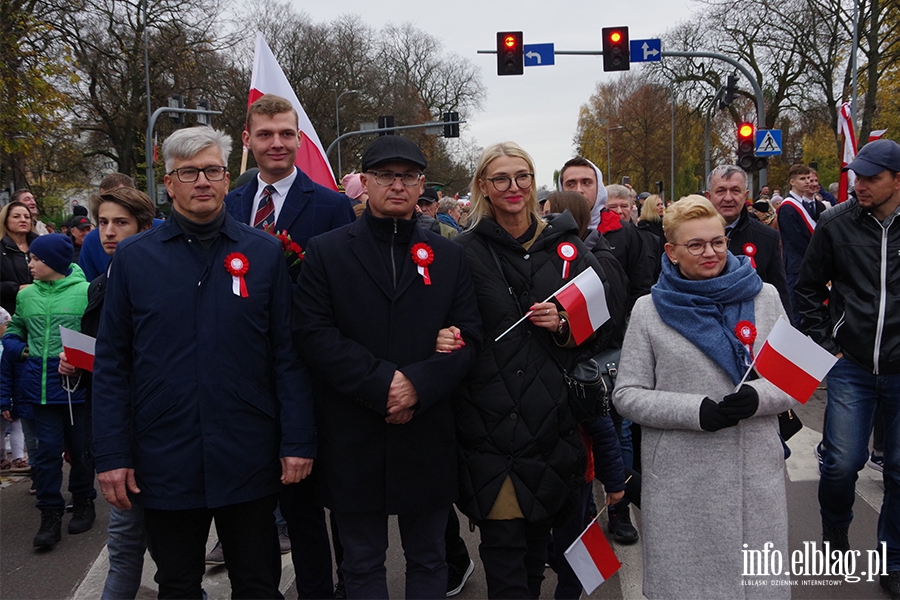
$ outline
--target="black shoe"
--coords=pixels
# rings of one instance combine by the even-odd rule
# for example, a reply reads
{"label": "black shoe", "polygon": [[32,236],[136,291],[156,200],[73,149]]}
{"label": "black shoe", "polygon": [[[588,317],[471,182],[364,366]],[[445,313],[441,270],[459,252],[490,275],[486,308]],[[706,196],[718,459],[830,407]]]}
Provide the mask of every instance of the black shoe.
{"label": "black shoe", "polygon": [[280,552],[281,554],[285,554],[291,552],[291,541],[289,536],[287,524],[277,526]]}
{"label": "black shoe", "polygon": [[93,499],[89,498],[76,498],[74,501],[73,514],[72,519],[69,521],[67,529],[68,533],[73,535],[85,532],[91,529],[94,523],[96,516]]}
{"label": "black shoe", "polygon": [[608,529],[614,540],[619,544],[628,545],[636,543],[639,537],[636,529],[631,522],[630,517],[630,510],[627,504],[623,505],[620,504],[614,507],[609,507],[608,512],[609,518]]}
{"label": "black shoe", "polygon": [[463,568],[452,564],[448,564],[448,583],[446,596],[450,597],[458,595],[462,590],[474,570],[474,563],[470,558],[468,564]]}
{"label": "black shoe", "polygon": [[887,576],[884,575],[880,576],[880,584],[884,589],[888,591],[892,600],[900,600],[900,570],[896,570],[894,571],[890,571]]}
{"label": "black shoe", "polygon": [[347,597],[345,588],[343,580],[339,580],[336,584],[334,590],[333,596],[335,600],[345,600]]}
{"label": "black shoe", "polygon": [[845,552],[850,550],[848,535],[849,529],[836,527],[823,523],[823,542],[829,542],[831,550],[838,550]]}
{"label": "black shoe", "polygon": [[61,522],[63,511],[59,510],[41,510],[41,523],[40,528],[33,541],[33,547],[51,548],[61,540]]}

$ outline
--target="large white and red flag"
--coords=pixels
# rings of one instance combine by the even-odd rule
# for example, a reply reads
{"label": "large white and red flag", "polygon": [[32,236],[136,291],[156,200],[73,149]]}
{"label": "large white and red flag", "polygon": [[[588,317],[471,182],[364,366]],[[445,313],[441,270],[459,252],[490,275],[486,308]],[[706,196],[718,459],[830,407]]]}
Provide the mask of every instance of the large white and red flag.
{"label": "large white and red flag", "polygon": [[605,537],[599,524],[595,518],[577,540],[565,551],[564,555],[581,583],[586,593],[590,594],[600,585],[618,571],[621,565],[614,552]]}
{"label": "large white and red flag", "polygon": [[592,268],[588,268],[557,291],[554,295],[567,312],[570,329],[576,344],[580,344],[610,318],[603,284],[598,275]]}
{"label": "large white and red flag", "polygon": [[316,183],[337,191],[335,178],[320,141],[310,120],[300,103],[298,98],[272,52],[265,41],[263,34],[259,31],[257,35],[248,106],[265,94],[274,94],[285,98],[290,101],[297,112],[301,139],[295,163],[300,169]]}
{"label": "large white and red flag", "polygon": [[[843,103],[839,109],[838,120],[838,134],[843,136],[843,141],[841,163],[841,170],[845,167],[855,158],[857,147],[854,126],[851,117],[851,107],[850,103]],[[846,201],[849,197],[849,191],[853,186],[855,182],[855,174],[851,171],[842,171],[839,178],[838,201],[841,202]]]}
{"label": "large white and red flag", "polygon": [[838,359],[795,328],[782,316],[778,320],[766,339],[755,360],[755,367],[758,374],[804,405]]}
{"label": "large white and red flag", "polygon": [[75,367],[92,372],[93,370],[95,350],[95,338],[73,330],[59,326],[62,344],[66,357],[66,361]]}

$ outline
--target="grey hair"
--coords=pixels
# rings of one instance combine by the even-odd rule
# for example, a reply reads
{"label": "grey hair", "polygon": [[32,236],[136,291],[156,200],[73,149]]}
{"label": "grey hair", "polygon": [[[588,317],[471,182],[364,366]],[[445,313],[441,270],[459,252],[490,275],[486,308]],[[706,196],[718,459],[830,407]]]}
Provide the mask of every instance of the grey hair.
{"label": "grey hair", "polygon": [[177,130],[164,141],[162,148],[166,171],[172,171],[175,160],[185,160],[190,159],[207,148],[215,146],[219,149],[222,155],[222,164],[227,166],[229,157],[232,147],[232,140],[230,136],[220,131],[207,126],[199,126]]}
{"label": "grey hair", "polygon": [[632,200],[631,191],[623,185],[615,184],[610,184],[606,186],[608,198],[619,198],[628,200],[629,202]]}
{"label": "grey hair", "polygon": [[448,213],[455,207],[459,205],[456,199],[452,197],[445,197],[440,200],[438,207],[438,213]]}
{"label": "grey hair", "polygon": [[718,177],[722,179],[727,180],[734,176],[735,174],[739,174],[744,179],[745,189],[749,189],[749,179],[747,174],[741,167],[734,165],[720,165],[711,171],[707,179],[707,189],[711,189],[714,178]]}

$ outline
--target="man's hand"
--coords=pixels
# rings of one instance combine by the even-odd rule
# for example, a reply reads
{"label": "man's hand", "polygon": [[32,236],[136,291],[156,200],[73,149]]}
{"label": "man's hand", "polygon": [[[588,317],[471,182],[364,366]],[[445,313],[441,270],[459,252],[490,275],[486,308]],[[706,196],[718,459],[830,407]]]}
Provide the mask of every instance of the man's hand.
{"label": "man's hand", "polygon": [[127,492],[140,493],[140,489],[137,487],[134,475],[134,469],[128,468],[121,468],[113,470],[102,472],[98,474],[102,494],[107,501],[114,506],[121,509],[130,509],[132,505],[128,497]]}
{"label": "man's hand", "polygon": [[400,411],[394,414],[389,415],[385,420],[388,424],[404,424],[410,421],[414,415],[414,411],[411,407]]}
{"label": "man's hand", "polygon": [[388,415],[393,415],[406,409],[410,409],[415,406],[418,402],[417,392],[411,381],[400,371],[395,371],[389,390],[387,405],[386,406]]}
{"label": "man's hand", "polygon": [[59,353],[59,361],[58,372],[62,375],[74,375],[77,373],[78,369],[66,361],[67,357],[64,351]]}
{"label": "man's hand", "polygon": [[436,345],[436,352],[441,353],[450,353],[465,346],[465,343],[462,338],[460,329],[454,326],[439,330]]}
{"label": "man's hand", "polygon": [[624,490],[619,492],[609,493],[606,494],[605,505],[610,506],[617,504],[623,499],[624,495]]}
{"label": "man's hand", "polygon": [[309,476],[312,470],[314,460],[310,458],[296,457],[290,456],[281,458],[282,471],[281,482],[286,485],[296,483],[304,479]]}
{"label": "man's hand", "polygon": [[2,417],[7,421],[12,421],[11,413],[9,410],[5,410],[3,411],[2,412]]}

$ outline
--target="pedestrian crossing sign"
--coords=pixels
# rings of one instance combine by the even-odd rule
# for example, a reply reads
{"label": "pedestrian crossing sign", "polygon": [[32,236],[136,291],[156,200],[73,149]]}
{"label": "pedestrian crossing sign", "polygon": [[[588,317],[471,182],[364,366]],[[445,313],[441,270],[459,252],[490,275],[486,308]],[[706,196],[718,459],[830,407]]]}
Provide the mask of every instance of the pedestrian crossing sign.
{"label": "pedestrian crossing sign", "polygon": [[782,130],[756,130],[756,146],[754,154],[757,156],[773,156],[782,154]]}

